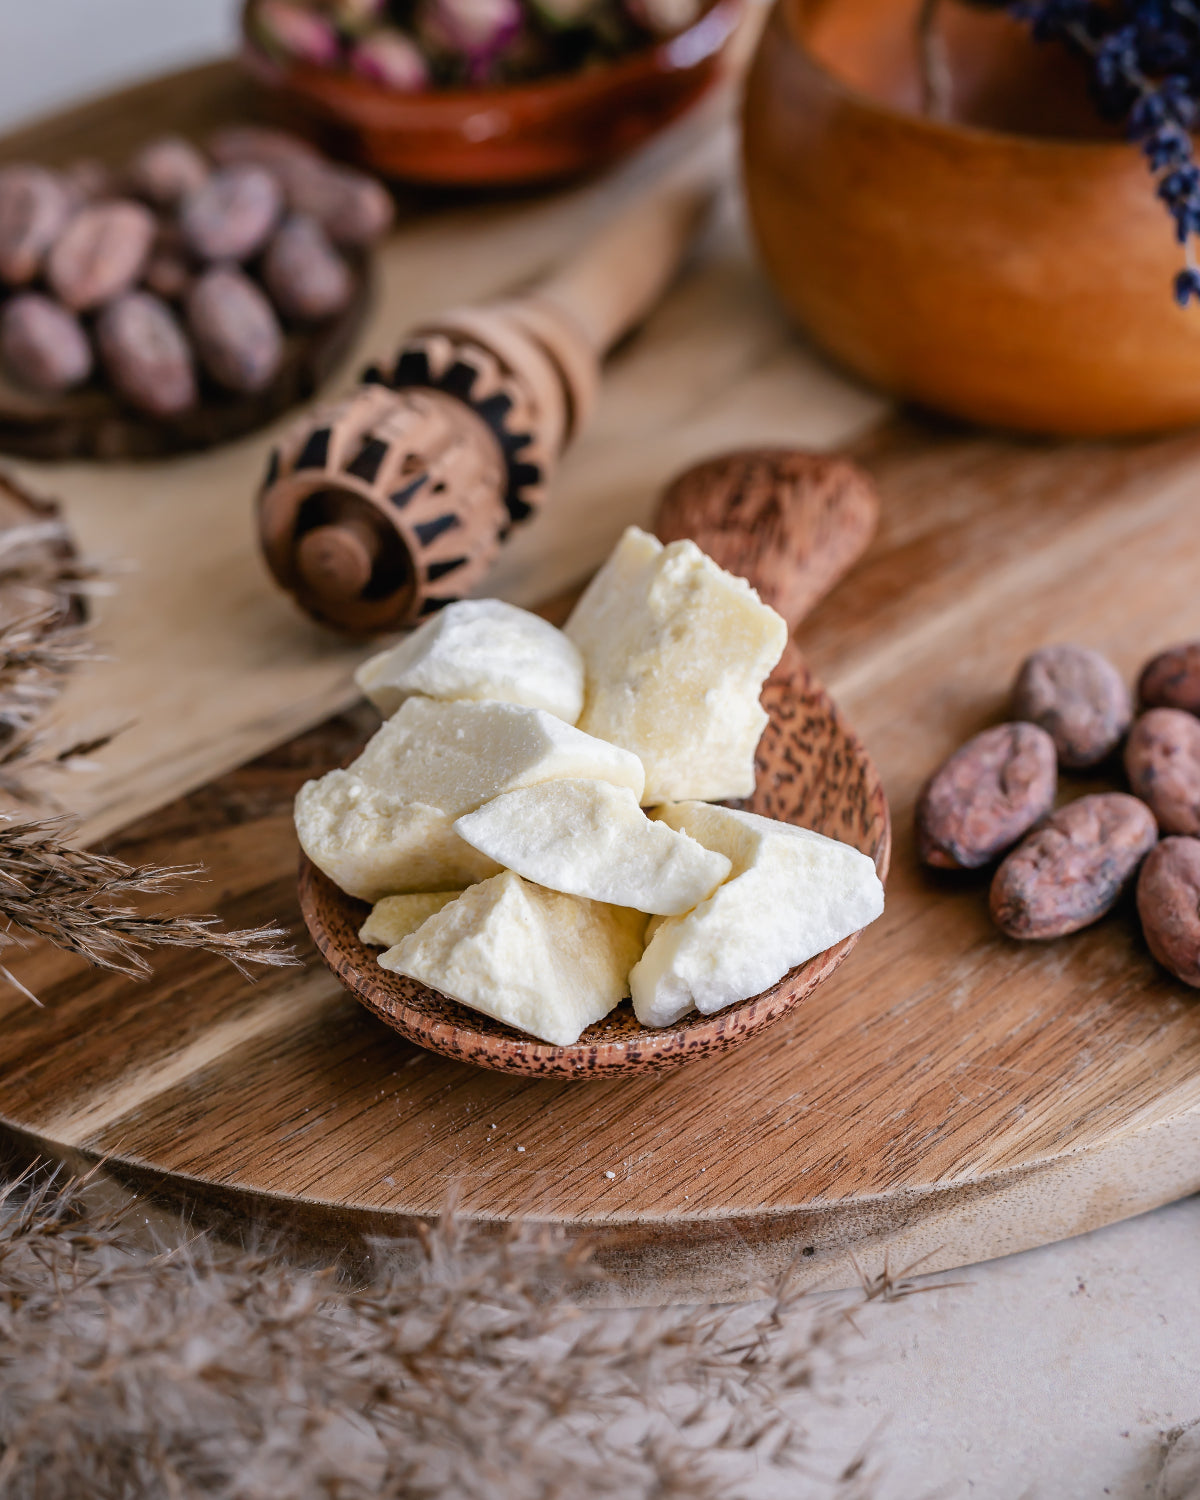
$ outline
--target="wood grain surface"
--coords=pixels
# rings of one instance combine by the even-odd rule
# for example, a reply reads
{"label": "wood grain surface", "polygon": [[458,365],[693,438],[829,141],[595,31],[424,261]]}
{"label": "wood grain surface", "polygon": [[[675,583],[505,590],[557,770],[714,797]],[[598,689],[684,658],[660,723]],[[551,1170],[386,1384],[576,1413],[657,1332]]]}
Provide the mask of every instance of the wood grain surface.
{"label": "wood grain surface", "polygon": [[[1130,1215],[1200,1187],[1200,1014],[1195,997],[1153,965],[1127,908],[1055,944],[1017,945],[989,924],[984,876],[921,873],[912,855],[911,808],[922,777],[952,746],[1003,714],[1008,683],[1022,654],[1043,641],[1075,639],[1107,651],[1129,677],[1155,649],[1200,631],[1194,496],[1200,437],[1136,445],[1054,447],[973,436],[911,423],[884,429],[860,449],[883,499],[880,530],[864,560],[802,626],[801,643],[881,766],[897,830],[886,910],[840,970],[791,1015],[733,1052],[666,1075],[568,1084],[488,1073],[411,1047],[366,1014],[312,956],[303,973],[272,975],[252,987],[210,959],[164,957],[152,985],[95,977],[72,960],[35,952],[18,971],[45,1003],[41,1011],[11,990],[0,994],[0,1115],[32,1136],[88,1156],[106,1153],[133,1180],[242,1214],[253,1211],[344,1242],[440,1212],[450,1193],[483,1221],[528,1215],[598,1239],[623,1296],[639,1300],[744,1295],[792,1257],[813,1283],[850,1284],[863,1269],[952,1266],[1024,1248]],[[214,884],[188,894],[240,924],[281,915],[299,933],[289,798],[303,778],[347,757],[371,725],[360,709],[163,809],[114,841],[128,857],[204,858]]]}

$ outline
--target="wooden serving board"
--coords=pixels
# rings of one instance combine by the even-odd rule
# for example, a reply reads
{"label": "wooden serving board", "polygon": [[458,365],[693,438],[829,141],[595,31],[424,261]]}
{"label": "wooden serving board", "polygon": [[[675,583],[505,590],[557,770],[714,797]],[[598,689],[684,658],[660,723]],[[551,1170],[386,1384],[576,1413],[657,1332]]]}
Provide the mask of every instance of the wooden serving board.
{"label": "wooden serving board", "polygon": [[[1106,650],[1130,676],[1148,653],[1200,630],[1196,553],[1200,437],[1123,446],[1022,444],[911,424],[887,426],[860,449],[883,491],[883,528],[863,563],[801,627],[809,658],[876,758],[892,802],[896,836],[886,911],[836,975],[774,1028],[728,1054],[661,1076],[563,1083],[488,1073],[414,1048],[371,1018],[315,960],[249,986],[215,960],[164,956],[150,985],[93,976],[72,960],[37,952],[17,969],[46,1007],[0,991],[0,1115],[31,1137],[90,1158],[105,1156],[134,1182],[240,1215],[255,1213],[343,1243],[438,1213],[453,1194],[465,1213],[489,1221],[529,1216],[595,1239],[624,1296],[641,1301],[744,1295],[791,1258],[813,1283],[850,1284],[863,1269],[953,1266],[1046,1242],[1141,1211],[1200,1187],[1200,999],[1155,969],[1128,910],[1052,945],[1016,945],[988,924],[984,876],[923,874],[912,857],[911,808],[922,777],[953,745],[1003,713],[1007,685],[1022,654],[1046,640],[1076,639]],[[128,858],[204,859],[214,884],[187,894],[241,924],[282,916],[299,935],[289,799],[302,779],[344,759],[372,724],[364,709],[330,722],[134,825],[112,843]]]}

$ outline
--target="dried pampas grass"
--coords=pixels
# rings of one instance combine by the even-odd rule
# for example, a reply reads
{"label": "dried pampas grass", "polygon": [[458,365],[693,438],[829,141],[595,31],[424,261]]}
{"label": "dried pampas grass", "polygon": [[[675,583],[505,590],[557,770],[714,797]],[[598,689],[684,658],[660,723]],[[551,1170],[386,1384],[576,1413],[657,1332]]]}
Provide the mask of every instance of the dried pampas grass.
{"label": "dried pampas grass", "polygon": [[748,1473],[785,1483],[777,1493],[853,1497],[868,1493],[862,1462],[820,1477],[808,1432],[828,1409],[822,1396],[853,1334],[836,1304],[801,1299],[786,1276],[754,1307],[581,1315],[569,1297],[595,1275],[581,1251],[531,1231],[483,1236],[448,1214],[413,1241],[377,1247],[374,1272],[353,1282],[331,1269],[296,1269],[269,1252],[238,1249],[201,1237],[147,1250],[133,1232],[134,1215],[91,1210],[84,1187],[26,1176],[0,1193],[0,1492],[9,1500],[163,1500],[202,1495],[231,1500],[348,1500],[377,1496],[452,1497],[456,1500],[739,1499]]}

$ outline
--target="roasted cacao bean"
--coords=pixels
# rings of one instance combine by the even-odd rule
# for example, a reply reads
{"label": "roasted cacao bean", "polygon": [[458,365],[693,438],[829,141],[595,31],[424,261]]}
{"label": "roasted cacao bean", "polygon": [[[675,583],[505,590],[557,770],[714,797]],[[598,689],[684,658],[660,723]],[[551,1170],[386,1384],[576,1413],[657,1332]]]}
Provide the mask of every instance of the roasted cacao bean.
{"label": "roasted cacao bean", "polygon": [[187,247],[200,259],[208,261],[243,261],[253,256],[266,244],[282,212],[283,192],[279,182],[271,172],[256,165],[238,165],[214,171],[206,182],[182,202],[179,221]]}
{"label": "roasted cacao bean", "polygon": [[279,173],[290,208],[295,212],[309,215],[318,221],[335,244],[345,247],[364,247],[378,240],[390,227],[394,217],[394,205],[391,196],[381,184],[369,176],[351,169],[330,166],[322,162],[311,163],[299,161],[280,166]]}
{"label": "roasted cacao bean", "polygon": [[132,191],[160,208],[173,207],[201,188],[210,176],[210,167],[200,152],[185,139],[168,135],[149,142],[133,158],[128,167],[129,184]]}
{"label": "roasted cacao bean", "polygon": [[276,172],[282,165],[297,162],[322,165],[324,159],[316,149],[301,137],[289,132],[259,126],[230,126],[214,132],[205,142],[209,155],[220,165],[255,164]]}
{"label": "roasted cacao bean", "polygon": [[22,293],[10,299],[0,312],[0,358],[18,385],[46,394],[59,394],[82,384],[92,372],[93,360],[89,341],[78,319],[60,304],[38,293]]}
{"label": "roasted cacao bean", "polygon": [[38,273],[47,254],[66,226],[71,210],[70,196],[60,177],[40,167],[17,165],[0,171],[0,279],[13,286],[25,285]]}
{"label": "roasted cacao bean", "polygon": [[1200,834],[1200,720],[1181,710],[1172,708],[1154,708],[1135,721],[1126,743],[1125,764],[1132,790],[1149,805],[1163,833]]}
{"label": "roasted cacao bean", "polygon": [[1053,739],[1042,729],[1030,723],[1009,723],[987,730],[973,738],[934,772],[919,796],[916,811],[917,852],[926,863],[943,868],[978,868],[1014,844],[1053,805],[1057,782],[1056,755]]}
{"label": "roasted cacao bean", "polygon": [[1080,646],[1065,644],[1045,647],[1031,654],[1021,666],[1013,690],[1013,717],[1035,723],[1047,731],[1055,741],[1060,767],[1081,768],[1098,764],[1116,748],[1132,720],[1131,694],[1115,667],[1100,653]]}
{"label": "roasted cacao bean", "polygon": [[1054,812],[1010,853],[995,872],[990,893],[990,912],[998,927],[1012,938],[1041,940],[1062,936],[1094,923],[1114,906],[1123,888],[1157,839],[1157,828],[1151,810],[1137,798],[1124,793],[1107,793],[1082,797]]}
{"label": "roasted cacao bean", "polygon": [[180,301],[192,283],[193,275],[188,265],[181,257],[165,252],[156,252],[150,259],[143,274],[143,283],[148,290],[167,301]]}
{"label": "roasted cacao bean", "polygon": [[353,278],[347,263],[332,245],[318,222],[307,215],[291,215],[273,237],[263,261],[263,279],[277,307],[287,316],[306,321],[316,321],[330,317],[345,307],[353,292]]}
{"label": "roasted cacao bean", "polygon": [[266,295],[242,271],[231,267],[214,267],[202,275],[192,286],[186,302],[188,324],[202,364],[215,381],[230,390],[245,394],[261,391],[274,377],[282,363],[283,341],[281,328]]}
{"label": "roasted cacao bean", "polygon": [[1139,701],[1144,708],[1169,707],[1200,715],[1200,640],[1175,646],[1157,655],[1145,665],[1139,677],[1138,692]]}
{"label": "roasted cacao bean", "polygon": [[73,216],[47,257],[46,274],[51,288],[65,305],[75,311],[83,311],[102,304],[129,289],[140,276],[155,240],[156,223],[153,215],[143,204],[122,200],[87,205]]}
{"label": "roasted cacao bean", "polygon": [[62,172],[62,178],[74,213],[85,204],[120,195],[112,171],[100,161],[88,158],[81,158],[68,165]]}
{"label": "roasted cacao bean", "polygon": [[159,418],[176,415],[195,405],[197,390],[191,350],[182,330],[168,306],[153,294],[140,290],[124,294],[105,306],[96,323],[96,335],[100,356],[114,390],[134,407]]}
{"label": "roasted cacao bean", "polygon": [[1200,839],[1174,835],[1163,840],[1148,854],[1139,876],[1137,890],[1137,907],[1146,941],[1155,959],[1171,973],[1190,986],[1200,987]]}

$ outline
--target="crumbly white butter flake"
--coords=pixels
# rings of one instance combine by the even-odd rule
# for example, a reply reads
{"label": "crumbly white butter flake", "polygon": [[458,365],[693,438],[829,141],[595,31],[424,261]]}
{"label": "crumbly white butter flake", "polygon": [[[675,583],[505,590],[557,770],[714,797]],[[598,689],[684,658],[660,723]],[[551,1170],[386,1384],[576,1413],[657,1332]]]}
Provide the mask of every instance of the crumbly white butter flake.
{"label": "crumbly white butter flake", "polygon": [[628,975],[641,950],[646,918],[640,913],[548,890],[507,871],[468,889],[378,959],[383,968],[411,977],[470,1007],[553,1045],[570,1045],[591,1024],[606,1015],[628,994]]}
{"label": "crumbly white butter flake", "polygon": [[459,895],[459,890],[427,892],[388,896],[377,902],[359,931],[359,939],[367,945],[382,948],[390,948],[415,930],[428,918]]}
{"label": "crumbly white butter flake", "polygon": [[754,788],[754,751],[768,719],[759,701],[762,685],[787,645],[787,625],[744,580],[721,569],[689,540],[664,545],[637,528],[629,528],[581,597],[564,629],[583,654],[587,686],[579,728],[636,752],[646,768],[645,805],[689,799],[713,800],[748,796]]}
{"label": "crumbly white butter flake", "polygon": [[593,780],[563,779],[526,787],[502,795],[456,821],[454,830],[478,851],[529,880],[554,890],[651,913],[682,914],[710,895],[731,870],[730,859],[664,824],[647,819],[631,789]]}
{"label": "crumbly white butter flake", "polygon": [[584,669],[579,651],[563,632],[534,614],[498,599],[462,600],[448,606],[395,645],[365,661],[355,673],[355,682],[384,716],[391,716],[405,699],[417,694],[441,700],[496,700],[540,708],[574,726],[583,703]]}
{"label": "crumbly white butter flake", "polygon": [[610,780],[641,794],[643,769],[636,755],[583,733],[541,709],[498,702],[443,702],[413,697],[385,722],[351,766],[305,784],[296,799],[295,818],[300,842],[308,857],[346,893],[374,902],[387,895],[460,887],[494,876],[500,867],[459,838],[452,826],[455,819],[508,790],[563,776]]}
{"label": "crumbly white butter flake", "polygon": [[734,810],[693,802],[656,809],[655,816],[730,858],[733,874],[712,896],[683,917],[665,917],[653,922],[644,954],[629,975],[635,1013],[644,1025],[669,1026],[694,1008],[706,1015],[766,990],[790,970],[872,922],[883,911],[883,888],[871,859],[850,846],[793,825]]}

